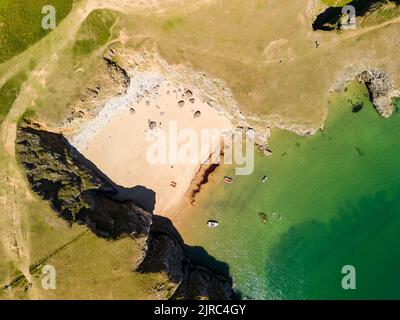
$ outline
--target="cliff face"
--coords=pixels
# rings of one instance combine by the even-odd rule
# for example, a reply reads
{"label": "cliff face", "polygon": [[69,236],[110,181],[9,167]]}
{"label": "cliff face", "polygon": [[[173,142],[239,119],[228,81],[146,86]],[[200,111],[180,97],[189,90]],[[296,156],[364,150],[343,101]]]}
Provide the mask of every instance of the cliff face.
{"label": "cliff face", "polygon": [[179,299],[231,299],[235,296],[230,280],[207,269],[193,264],[188,257],[184,248],[184,242],[177,231],[168,219],[150,214],[137,205],[132,201],[119,201],[113,197],[117,192],[116,186],[89,161],[73,148],[61,134],[45,131],[30,123],[23,123],[18,129],[16,147],[18,159],[25,169],[28,180],[33,190],[44,199],[49,201],[54,210],[63,218],[72,223],[77,223],[85,225],[98,236],[109,239],[116,239],[127,236],[137,241],[142,247],[143,255],[136,267],[138,272],[149,273],[161,273],[167,276],[175,290],[172,298]]}
{"label": "cliff face", "polygon": [[151,215],[130,201],[120,202],[115,201],[110,197],[117,192],[110,182],[100,175],[92,165],[70,146],[67,140],[60,134],[39,130],[29,126],[19,128],[16,148],[20,160],[26,169],[28,179],[34,191],[38,193],[42,198],[49,201],[54,209],[65,219],[72,223],[75,222],[87,225],[96,235],[107,238],[115,238],[125,235],[145,235],[149,233],[151,224]]}

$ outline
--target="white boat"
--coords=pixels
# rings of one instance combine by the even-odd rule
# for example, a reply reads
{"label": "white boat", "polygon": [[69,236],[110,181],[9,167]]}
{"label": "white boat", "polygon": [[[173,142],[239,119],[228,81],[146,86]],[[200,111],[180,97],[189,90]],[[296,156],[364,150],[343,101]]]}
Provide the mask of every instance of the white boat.
{"label": "white boat", "polygon": [[218,226],[219,225],[217,221],[213,220],[209,220],[207,223],[208,227],[210,228],[214,228]]}
{"label": "white boat", "polygon": [[263,184],[264,183],[268,181],[268,177],[266,176],[265,175],[262,179]]}

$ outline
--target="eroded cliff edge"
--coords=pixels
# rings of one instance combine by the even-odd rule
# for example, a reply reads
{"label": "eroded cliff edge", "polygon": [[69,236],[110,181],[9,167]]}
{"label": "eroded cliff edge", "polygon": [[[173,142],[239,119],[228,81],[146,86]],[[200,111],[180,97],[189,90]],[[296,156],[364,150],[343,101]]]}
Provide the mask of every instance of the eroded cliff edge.
{"label": "eroded cliff edge", "polygon": [[122,237],[129,237],[140,245],[142,250],[142,256],[135,267],[136,271],[146,273],[161,273],[167,277],[170,283],[171,299],[234,299],[236,295],[233,289],[231,280],[204,267],[193,264],[185,252],[184,243],[178,232],[168,219],[154,215],[144,210],[132,201],[120,201],[114,198],[117,192],[117,187],[88,160],[83,157],[76,149],[71,146],[63,135],[45,130],[30,122],[24,122],[18,128],[16,144],[16,153],[19,161],[25,169],[28,180],[33,190],[44,199],[50,202],[53,209],[63,218],[69,222],[86,225],[97,236],[112,240],[118,239]]}

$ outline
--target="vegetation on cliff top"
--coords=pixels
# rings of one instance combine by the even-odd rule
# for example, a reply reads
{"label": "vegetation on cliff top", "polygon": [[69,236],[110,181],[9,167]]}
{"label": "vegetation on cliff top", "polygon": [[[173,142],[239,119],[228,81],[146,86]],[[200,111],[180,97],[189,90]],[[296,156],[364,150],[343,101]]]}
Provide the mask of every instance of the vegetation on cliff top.
{"label": "vegetation on cliff top", "polygon": [[14,102],[18,96],[22,85],[26,79],[26,75],[23,73],[18,73],[8,80],[1,86],[0,91],[0,124],[1,124],[11,108]]}
{"label": "vegetation on cliff top", "polygon": [[43,16],[42,11],[42,7],[46,5],[54,5],[57,15],[57,22],[59,22],[69,13],[72,8],[73,0],[37,0],[33,1],[19,0],[1,0],[0,5],[0,63],[5,61],[20,53],[39,40],[52,30],[43,30],[41,25]]}
{"label": "vegetation on cliff top", "polygon": [[111,30],[117,18],[117,13],[110,10],[96,10],[90,13],[90,14],[81,26],[76,37],[76,41],[73,49],[75,54],[79,56],[82,55],[86,55],[106,44],[109,39],[110,39],[112,32]]}

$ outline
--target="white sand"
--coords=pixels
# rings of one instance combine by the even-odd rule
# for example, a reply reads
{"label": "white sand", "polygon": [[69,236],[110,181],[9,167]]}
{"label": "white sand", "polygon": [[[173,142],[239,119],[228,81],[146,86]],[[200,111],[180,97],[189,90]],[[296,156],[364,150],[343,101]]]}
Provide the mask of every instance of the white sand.
{"label": "white sand", "polygon": [[[175,87],[159,77],[154,75],[146,74],[145,76],[137,74],[136,79],[132,79],[131,85],[126,96],[113,99],[106,105],[97,118],[87,125],[71,142],[90,160],[111,179],[117,184],[128,188],[138,186],[143,186],[154,191],[156,195],[156,201],[154,213],[172,218],[176,215],[176,211],[190,186],[193,179],[200,166],[200,162],[193,164],[188,163],[168,164],[150,164],[146,157],[146,153],[152,142],[146,140],[146,135],[149,131],[153,133],[163,129],[167,134],[171,121],[176,121],[178,130],[190,128],[196,131],[199,135],[202,128],[208,129],[231,130],[232,126],[229,120],[207,104],[199,99],[194,90],[190,89],[193,93],[193,97],[185,96],[185,87]],[[210,155],[210,151],[206,150],[201,156],[201,161],[205,161]],[[149,127],[149,119],[157,123],[157,128],[152,131]],[[194,113],[201,110],[201,116],[194,119]],[[182,99],[186,102],[182,108],[178,104]],[[176,187],[171,186],[172,181],[176,182]],[[188,98],[195,98],[194,104]]]}

